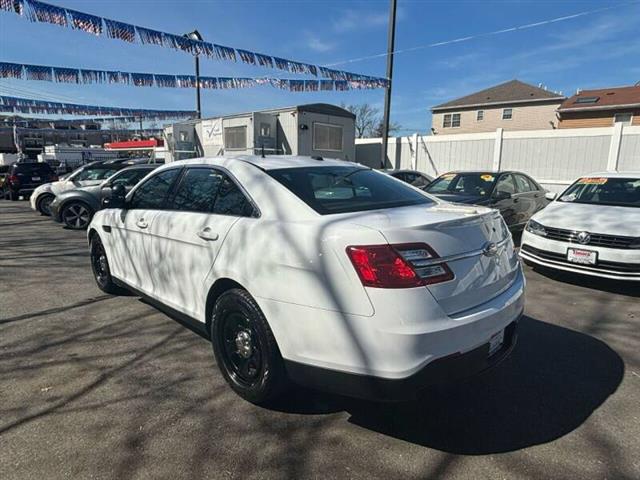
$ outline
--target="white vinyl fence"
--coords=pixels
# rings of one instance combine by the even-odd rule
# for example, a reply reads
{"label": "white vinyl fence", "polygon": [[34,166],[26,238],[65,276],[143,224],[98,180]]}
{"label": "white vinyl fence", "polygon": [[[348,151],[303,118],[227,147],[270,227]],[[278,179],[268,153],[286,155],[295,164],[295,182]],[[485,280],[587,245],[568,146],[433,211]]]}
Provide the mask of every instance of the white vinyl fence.
{"label": "white vinyl fence", "polygon": [[[454,170],[518,170],[529,174],[550,191],[561,191],[579,176],[598,171],[640,171],[640,126],[625,126],[616,123],[615,127],[524,131],[505,132],[501,129],[488,133],[423,136],[398,137],[389,139],[386,168],[403,168],[416,169],[433,176]],[[356,161],[375,168],[381,167],[381,139],[356,139]]]}

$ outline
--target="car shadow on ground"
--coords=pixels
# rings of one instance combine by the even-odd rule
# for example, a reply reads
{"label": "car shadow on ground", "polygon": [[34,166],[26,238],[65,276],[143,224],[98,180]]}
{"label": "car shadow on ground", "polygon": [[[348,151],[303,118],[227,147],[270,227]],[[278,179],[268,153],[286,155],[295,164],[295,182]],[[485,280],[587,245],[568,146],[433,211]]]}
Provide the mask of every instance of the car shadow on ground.
{"label": "car shadow on ground", "polygon": [[597,277],[558,270],[536,265],[530,265],[535,272],[547,278],[557,281],[593,290],[640,298],[640,284],[636,281],[629,281],[615,280]]}
{"label": "car shadow on ground", "polygon": [[454,454],[479,455],[515,451],[529,446],[542,444],[564,436],[578,427],[617,389],[624,375],[624,363],[615,351],[598,339],[578,332],[526,317],[520,321],[520,333],[518,343],[511,357],[491,371],[460,383],[433,387],[420,393],[417,401],[393,404],[373,403],[302,390],[297,390],[284,398],[272,408],[286,412],[316,414],[346,411],[351,415],[349,422],[364,428],[416,444]]}

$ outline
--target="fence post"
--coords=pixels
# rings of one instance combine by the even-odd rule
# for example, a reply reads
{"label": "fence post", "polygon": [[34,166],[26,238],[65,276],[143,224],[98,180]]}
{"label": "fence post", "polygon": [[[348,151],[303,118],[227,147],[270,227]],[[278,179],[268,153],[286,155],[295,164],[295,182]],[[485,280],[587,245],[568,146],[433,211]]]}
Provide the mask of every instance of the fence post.
{"label": "fence post", "polygon": [[494,144],[493,159],[493,171],[500,171],[501,169],[502,152],[503,130],[502,128],[497,128],[495,140]]}
{"label": "fence post", "polygon": [[418,134],[417,132],[413,134],[412,139],[413,150],[412,155],[412,168],[413,170],[417,170],[418,162]]}
{"label": "fence post", "polygon": [[607,167],[607,171],[611,171],[613,172],[618,170],[619,157],[620,151],[621,139],[622,141],[623,123],[615,123],[612,134],[608,158]]}

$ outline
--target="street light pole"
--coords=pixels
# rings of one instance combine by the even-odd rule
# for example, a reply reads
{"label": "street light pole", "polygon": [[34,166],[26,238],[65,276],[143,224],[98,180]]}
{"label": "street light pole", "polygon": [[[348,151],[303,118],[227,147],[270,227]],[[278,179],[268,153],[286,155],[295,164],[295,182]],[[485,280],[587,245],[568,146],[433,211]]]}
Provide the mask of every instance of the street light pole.
{"label": "street light pole", "polygon": [[[199,55],[195,55],[195,76],[196,98],[196,106],[197,118],[201,120],[201,103],[200,80],[200,70]],[[192,32],[184,34],[183,36],[192,40],[203,41],[202,35],[196,30],[192,31]]]}
{"label": "street light pole", "polygon": [[201,112],[201,103],[200,80],[200,68],[199,55],[195,55],[195,64],[196,98],[196,105],[197,119],[202,119]]}
{"label": "street light pole", "polygon": [[388,33],[388,40],[387,63],[386,77],[388,82],[385,92],[385,98],[383,124],[382,139],[381,166],[382,168],[386,168],[386,163],[389,127],[390,115],[391,91],[392,87],[393,65],[393,57],[395,38],[396,8],[397,0],[390,0],[390,7]]}

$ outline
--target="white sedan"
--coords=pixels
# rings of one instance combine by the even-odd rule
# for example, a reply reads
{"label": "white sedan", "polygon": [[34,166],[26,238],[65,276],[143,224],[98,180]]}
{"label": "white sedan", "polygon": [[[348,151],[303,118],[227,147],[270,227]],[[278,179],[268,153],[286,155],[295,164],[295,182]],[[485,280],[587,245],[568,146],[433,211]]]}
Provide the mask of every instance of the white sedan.
{"label": "white sedan", "polygon": [[523,234],[520,254],[525,262],[555,269],[619,280],[640,280],[640,172],[609,173],[593,174],[579,179],[574,183],[552,203],[532,217]]}
{"label": "white sedan", "polygon": [[131,290],[185,321],[197,322],[209,333],[219,368],[229,384],[243,399],[263,404],[280,393],[288,380],[348,395],[386,400],[410,397],[429,384],[475,374],[494,365],[507,356],[515,344],[517,323],[523,311],[525,283],[510,234],[498,212],[482,207],[457,206],[438,201],[419,190],[389,176],[354,163],[316,158],[239,156],[188,160],[164,165],[142,180],[126,197],[115,187],[108,206],[96,214],[88,230],[92,266],[98,286],[108,293]]}

